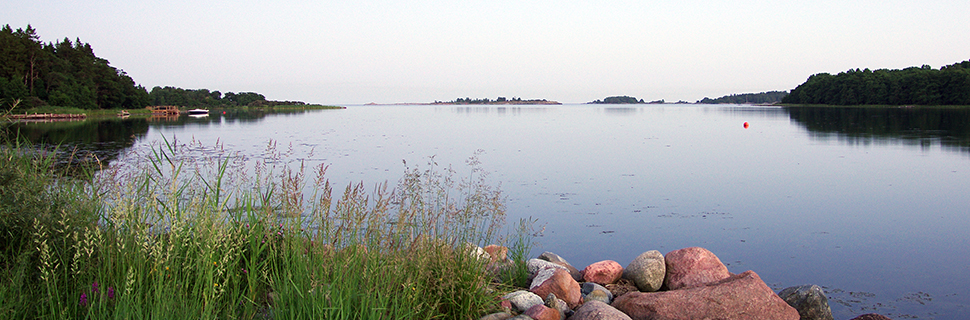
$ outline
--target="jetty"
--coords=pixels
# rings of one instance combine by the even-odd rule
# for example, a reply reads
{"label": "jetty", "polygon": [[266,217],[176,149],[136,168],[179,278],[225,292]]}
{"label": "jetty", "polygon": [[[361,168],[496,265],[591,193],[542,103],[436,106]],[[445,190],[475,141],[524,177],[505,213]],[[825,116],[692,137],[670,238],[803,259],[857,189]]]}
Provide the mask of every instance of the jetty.
{"label": "jetty", "polygon": [[173,114],[176,115],[180,114],[179,106],[149,106],[148,109],[150,109],[153,115],[169,115]]}

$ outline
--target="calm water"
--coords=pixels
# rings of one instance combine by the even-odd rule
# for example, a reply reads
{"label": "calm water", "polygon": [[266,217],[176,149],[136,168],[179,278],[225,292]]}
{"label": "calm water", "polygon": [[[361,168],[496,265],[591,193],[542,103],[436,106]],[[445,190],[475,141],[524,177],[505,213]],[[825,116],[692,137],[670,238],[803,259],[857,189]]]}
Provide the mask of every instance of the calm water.
{"label": "calm water", "polygon": [[684,105],[646,106],[601,106],[569,105],[507,107],[411,106],[351,106],[346,109],[277,114],[234,113],[172,122],[139,120],[19,125],[16,129],[38,141],[61,142],[99,152],[101,158],[124,163],[124,150],[144,148],[160,138],[195,139],[212,146],[218,139],[225,147],[258,158],[270,139],[294,150],[288,159],[331,164],[327,175],[338,186],[361,181],[371,184],[399,178],[405,169],[403,162],[424,166],[431,155],[440,165],[454,165],[458,170],[476,150],[485,150],[479,159],[508,196],[509,222],[533,216],[544,229],[535,253],[555,251],[578,267],[609,258],[625,265],[643,251],[656,249],[662,252],[698,245],[714,251],[733,273],[753,269],[774,289],[809,283],[825,286],[836,319],[848,319],[863,313],[878,312],[896,319],[959,319],[970,310],[970,196],[970,110],[920,109],[802,108]]}

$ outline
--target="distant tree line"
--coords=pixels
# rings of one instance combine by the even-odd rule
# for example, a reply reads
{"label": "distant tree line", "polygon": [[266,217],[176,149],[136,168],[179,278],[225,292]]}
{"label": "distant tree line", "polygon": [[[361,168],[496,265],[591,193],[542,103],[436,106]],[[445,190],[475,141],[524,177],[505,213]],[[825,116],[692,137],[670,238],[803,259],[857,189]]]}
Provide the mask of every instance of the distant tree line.
{"label": "distant tree line", "polygon": [[207,89],[186,89],[171,87],[159,87],[155,86],[149,94],[150,100],[152,105],[170,105],[190,107],[235,107],[240,106],[269,107],[281,105],[306,105],[306,103],[301,101],[278,101],[266,100],[264,95],[253,92],[242,92],[238,93],[228,92],[223,94],[219,91],[210,91]]}
{"label": "distant tree line", "polygon": [[469,105],[484,104],[482,105],[492,104],[496,104],[500,105],[507,104],[560,104],[554,101],[549,101],[545,99],[532,99],[526,100],[516,97],[509,99],[505,97],[499,97],[494,100],[487,98],[473,99],[466,97],[464,98],[458,98],[452,101],[445,102],[439,101],[435,101],[434,104],[446,104]]}
{"label": "distant tree line", "polygon": [[970,60],[939,68],[934,69],[927,65],[899,70],[880,69],[875,71],[854,69],[834,75],[826,73],[813,75],[781,101],[788,104],[868,105],[970,105]]}
{"label": "distant tree line", "polygon": [[269,101],[261,94],[252,92],[226,93],[204,89],[193,90],[170,87],[155,87],[149,92],[138,84],[122,70],[110,66],[108,61],[95,55],[90,45],[79,40],[64,39],[55,43],[41,43],[35,29],[29,25],[24,29],[14,30],[8,24],[0,29],[0,109],[5,110],[15,105],[19,108],[30,108],[47,105],[85,109],[127,109],[142,108],[149,105],[170,105],[190,107],[218,107],[249,106],[268,107],[280,105],[306,105],[299,101]]}
{"label": "distant tree line", "polygon": [[588,103],[591,104],[645,104],[644,100],[629,96],[612,96],[604,98],[603,100],[596,100]]}
{"label": "distant tree line", "polygon": [[713,99],[706,97],[703,99],[696,102],[700,104],[768,104],[781,102],[784,97],[788,95],[788,91],[770,91],[768,92],[754,93],[734,94]]}
{"label": "distant tree line", "polygon": [[452,101],[446,102],[444,103],[459,104],[489,104],[495,102],[522,102],[522,98],[514,97],[512,99],[508,99],[505,97],[499,97],[495,100],[490,100],[489,98],[473,99],[467,98],[458,98]]}
{"label": "distant tree line", "polygon": [[110,66],[108,61],[95,55],[90,45],[77,39],[72,42],[69,38],[53,43],[41,43],[35,29],[29,25],[24,29],[13,30],[8,24],[0,29],[0,105],[7,106],[17,104],[27,108],[47,105],[51,105],[89,109],[123,108],[140,108],[146,106],[149,102],[148,94],[144,87],[138,85],[123,71]]}

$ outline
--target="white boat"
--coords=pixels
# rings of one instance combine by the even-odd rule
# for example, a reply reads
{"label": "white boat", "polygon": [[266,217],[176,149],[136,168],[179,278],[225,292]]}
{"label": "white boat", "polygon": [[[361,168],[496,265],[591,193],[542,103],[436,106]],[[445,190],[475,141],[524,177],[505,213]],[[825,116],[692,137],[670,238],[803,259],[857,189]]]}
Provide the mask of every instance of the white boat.
{"label": "white boat", "polygon": [[193,115],[206,115],[210,112],[206,109],[190,109],[192,110],[188,110],[188,114]]}

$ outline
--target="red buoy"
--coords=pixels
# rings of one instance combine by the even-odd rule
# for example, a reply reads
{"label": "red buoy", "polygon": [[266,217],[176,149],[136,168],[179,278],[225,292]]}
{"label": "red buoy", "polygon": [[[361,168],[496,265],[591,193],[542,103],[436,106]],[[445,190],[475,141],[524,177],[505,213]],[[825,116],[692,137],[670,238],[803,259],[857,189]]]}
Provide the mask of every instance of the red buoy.
{"label": "red buoy", "polygon": [[745,129],[749,128],[749,124],[748,122],[745,122],[744,121],[743,126]]}

